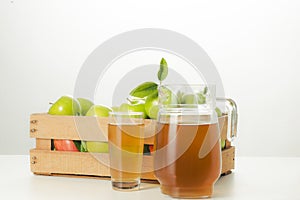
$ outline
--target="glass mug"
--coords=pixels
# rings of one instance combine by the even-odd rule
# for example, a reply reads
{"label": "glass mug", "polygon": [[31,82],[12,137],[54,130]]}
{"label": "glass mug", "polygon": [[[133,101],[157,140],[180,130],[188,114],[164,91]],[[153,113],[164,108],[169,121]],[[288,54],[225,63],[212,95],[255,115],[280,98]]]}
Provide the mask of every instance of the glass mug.
{"label": "glass mug", "polygon": [[154,172],[156,177],[160,183],[162,193],[177,198],[200,198],[211,197],[214,185],[221,173],[221,160],[220,133],[217,114],[215,110],[216,105],[215,90],[215,85],[164,85],[159,87],[159,109],[157,123],[157,131],[155,137]]}

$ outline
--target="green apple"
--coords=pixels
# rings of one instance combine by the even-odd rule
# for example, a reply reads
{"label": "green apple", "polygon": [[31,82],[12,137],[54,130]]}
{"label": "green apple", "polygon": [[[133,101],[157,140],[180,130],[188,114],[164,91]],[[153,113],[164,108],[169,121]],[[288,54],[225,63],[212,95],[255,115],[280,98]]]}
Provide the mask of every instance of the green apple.
{"label": "green apple", "polygon": [[83,98],[77,98],[78,102],[80,103],[81,109],[81,115],[82,115],[84,116],[87,112],[94,104],[93,102],[87,99]]}
{"label": "green apple", "polygon": [[152,119],[156,119],[157,117],[157,116],[159,109],[158,102],[159,104],[158,98],[158,94],[156,93],[154,93],[150,95],[146,98],[145,105],[145,110],[148,116]]}
{"label": "green apple", "polygon": [[226,141],[225,140],[221,140],[221,149],[224,149],[226,145]]}
{"label": "green apple", "polygon": [[204,104],[206,102],[206,98],[203,94],[199,93],[197,94],[187,94],[183,95],[181,99],[183,99],[180,101],[184,104]]}
{"label": "green apple", "polygon": [[182,96],[182,103],[185,104],[198,104],[198,96],[194,94],[186,94]]}
{"label": "green apple", "polygon": [[87,111],[86,116],[94,116],[103,117],[107,117],[109,116],[109,112],[113,111],[112,110],[111,108],[101,105],[94,105]]}
{"label": "green apple", "polygon": [[121,104],[121,105],[119,109],[119,111],[124,112],[141,112],[143,113],[143,117],[144,119],[148,117],[147,116],[145,109],[145,104],[141,103],[137,104],[132,104],[125,103]]}
{"label": "green apple", "polygon": [[[87,149],[88,152],[101,153],[107,153],[108,151],[108,143],[106,142],[100,142],[90,141],[86,141],[86,145]],[[101,105],[93,105],[88,111],[86,114],[86,116],[93,116],[104,117],[108,117],[110,112],[113,110],[105,106]]]}
{"label": "green apple", "polygon": [[162,104],[167,105],[174,104],[178,104],[178,98],[176,94],[175,94],[169,89],[164,86],[160,86],[159,91],[159,102]]}
{"label": "green apple", "polygon": [[215,110],[217,114],[218,117],[221,117],[222,116],[222,112],[221,112],[220,108],[216,107]]}
{"label": "green apple", "polygon": [[55,115],[80,115],[81,113],[81,108],[79,102],[75,99],[69,96],[62,96],[51,106],[48,112],[48,114]]}
{"label": "green apple", "polygon": [[112,109],[114,112],[119,112],[120,111],[120,107],[116,106],[113,106]]}
{"label": "green apple", "polygon": [[90,141],[86,142],[87,151],[89,152],[98,153],[108,153],[109,151],[109,149],[108,142],[99,142]]}

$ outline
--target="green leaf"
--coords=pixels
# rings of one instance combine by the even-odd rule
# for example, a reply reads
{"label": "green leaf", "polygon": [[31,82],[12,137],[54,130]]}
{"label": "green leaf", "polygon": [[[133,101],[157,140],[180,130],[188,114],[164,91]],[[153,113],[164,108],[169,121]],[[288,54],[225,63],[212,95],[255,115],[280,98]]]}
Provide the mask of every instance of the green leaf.
{"label": "green leaf", "polygon": [[157,89],[158,85],[156,83],[152,82],[145,82],[141,84],[135,88],[130,92],[130,95],[136,97],[143,98],[148,96],[154,92],[158,90]]}
{"label": "green leaf", "polygon": [[162,81],[167,77],[168,73],[168,66],[166,60],[163,58],[162,57],[160,64],[160,68],[157,75],[160,82],[161,81]]}
{"label": "green leaf", "polygon": [[207,95],[208,87],[207,86],[206,86],[203,91],[204,96],[206,93]]}
{"label": "green leaf", "polygon": [[202,104],[206,103],[206,99],[205,95],[204,95],[200,93],[198,95],[198,104]]}

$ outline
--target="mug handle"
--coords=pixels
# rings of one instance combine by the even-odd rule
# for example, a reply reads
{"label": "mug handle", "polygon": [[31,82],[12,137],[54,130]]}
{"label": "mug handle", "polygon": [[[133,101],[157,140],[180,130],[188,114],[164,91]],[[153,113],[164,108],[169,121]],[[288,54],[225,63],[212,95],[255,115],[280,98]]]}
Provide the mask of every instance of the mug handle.
{"label": "mug handle", "polygon": [[218,97],[215,99],[219,102],[224,102],[225,104],[225,114],[229,115],[228,116],[228,119],[227,140],[231,141],[229,142],[233,141],[234,138],[237,137],[237,127],[238,119],[237,106],[234,100],[229,98],[226,98]]}

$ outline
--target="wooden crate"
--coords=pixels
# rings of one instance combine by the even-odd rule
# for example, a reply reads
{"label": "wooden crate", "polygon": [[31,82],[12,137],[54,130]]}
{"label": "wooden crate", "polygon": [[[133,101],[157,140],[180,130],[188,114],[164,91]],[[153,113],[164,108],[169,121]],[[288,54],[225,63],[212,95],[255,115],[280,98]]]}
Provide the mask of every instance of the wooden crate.
{"label": "wooden crate", "polygon": [[[105,153],[72,152],[62,151],[55,151],[51,150],[51,139],[65,139],[91,141],[107,141],[107,118],[80,116],[59,116],[44,114],[32,114],[30,118],[30,137],[36,139],[36,148],[30,150],[31,170],[34,174],[49,175],[88,176],[92,177],[109,178],[110,174],[109,167],[96,160],[99,159],[107,163],[109,158],[109,154]],[[231,145],[230,141],[226,141],[226,148],[222,152],[222,174],[229,174],[234,167],[235,148]],[[143,155],[143,169],[148,172],[142,174],[142,180],[155,181],[156,179],[153,172],[153,156],[149,155]],[[155,126],[155,121],[153,120],[145,119],[145,144],[153,144],[154,140]],[[227,116],[225,115],[219,119],[221,130],[221,136],[224,140],[227,135]],[[99,134],[100,130],[103,134]]]}

